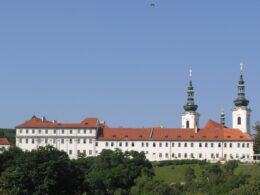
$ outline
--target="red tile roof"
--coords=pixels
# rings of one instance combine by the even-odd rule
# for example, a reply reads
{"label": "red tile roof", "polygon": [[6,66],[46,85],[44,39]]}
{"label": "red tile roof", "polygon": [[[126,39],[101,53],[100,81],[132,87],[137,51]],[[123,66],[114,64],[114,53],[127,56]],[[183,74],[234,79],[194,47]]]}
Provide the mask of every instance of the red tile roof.
{"label": "red tile roof", "polygon": [[222,125],[210,120],[204,128],[198,130],[196,134],[194,129],[168,128],[104,128],[102,132],[99,136],[98,140],[141,140],[147,141],[149,140],[162,141],[169,141],[173,140],[180,141],[223,141],[239,141],[237,140],[246,141],[252,141],[250,135],[242,132],[238,129],[234,129],[226,128]]}
{"label": "red tile roof", "polygon": [[6,138],[0,138],[0,145],[10,145],[8,139]]}
{"label": "red tile roof", "polygon": [[44,116],[42,119],[35,116],[34,116],[29,120],[27,121],[22,124],[17,126],[16,128],[96,128],[98,123],[98,119],[96,118],[87,118],[80,123],[59,123],[55,121],[48,121]]}

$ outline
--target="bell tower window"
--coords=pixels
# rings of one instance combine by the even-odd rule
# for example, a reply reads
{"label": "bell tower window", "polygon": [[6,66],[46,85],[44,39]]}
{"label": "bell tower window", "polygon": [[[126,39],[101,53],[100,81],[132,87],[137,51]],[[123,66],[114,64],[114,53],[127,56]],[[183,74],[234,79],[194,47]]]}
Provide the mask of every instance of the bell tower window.
{"label": "bell tower window", "polygon": [[238,117],[237,120],[237,124],[240,125],[241,125],[241,117]]}
{"label": "bell tower window", "polygon": [[189,125],[189,121],[186,121],[186,128],[189,128],[190,124]]}

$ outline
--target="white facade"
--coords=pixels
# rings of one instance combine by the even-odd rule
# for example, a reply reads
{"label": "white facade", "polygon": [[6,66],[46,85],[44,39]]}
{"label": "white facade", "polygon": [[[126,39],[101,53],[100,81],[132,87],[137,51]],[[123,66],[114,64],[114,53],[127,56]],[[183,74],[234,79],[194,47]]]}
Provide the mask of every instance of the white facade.
{"label": "white facade", "polygon": [[30,151],[37,148],[41,146],[45,146],[50,145],[60,150],[64,151],[68,154],[70,158],[77,158],[79,155],[94,156],[96,155],[95,151],[97,150],[95,148],[97,132],[95,128],[89,128],[87,129],[16,129],[16,146],[20,147],[21,149]]}
{"label": "white facade", "polygon": [[3,150],[8,150],[10,147],[10,145],[0,145],[0,152]]}
{"label": "white facade", "polygon": [[232,116],[232,128],[240,129],[243,133],[251,133],[250,130],[250,116],[251,110],[249,108],[242,106],[244,107],[236,107],[233,109]]}
{"label": "white facade", "polygon": [[242,160],[248,161],[252,160],[253,152],[253,142],[235,141],[173,141],[98,141],[97,154],[104,149],[113,149],[111,150],[120,149],[123,151],[129,151],[134,150],[140,152],[145,152],[146,158],[152,161],[170,160],[183,159],[195,159],[213,161],[217,161],[222,159],[229,160],[234,159],[244,161]]}
{"label": "white facade", "polygon": [[185,111],[184,113],[183,111],[182,118],[182,128],[195,128],[195,127],[199,128],[199,117],[200,117],[199,113],[192,111]]}
{"label": "white facade", "polygon": [[214,161],[223,160],[221,159],[229,160],[233,159],[251,161],[253,154],[253,141],[238,141],[182,141],[166,140],[162,141],[150,140],[149,141],[141,140],[136,141],[134,140],[98,140],[97,135],[97,129],[94,128],[90,129],[16,129],[16,145],[24,150],[30,151],[39,147],[49,145],[53,146],[59,150],[65,151],[71,159],[76,159],[79,155],[92,156],[96,156],[104,149],[110,149],[114,150],[117,148],[123,151],[130,151],[132,150],[140,152],[144,152],[148,160],[153,161],[183,159],[196,159]]}

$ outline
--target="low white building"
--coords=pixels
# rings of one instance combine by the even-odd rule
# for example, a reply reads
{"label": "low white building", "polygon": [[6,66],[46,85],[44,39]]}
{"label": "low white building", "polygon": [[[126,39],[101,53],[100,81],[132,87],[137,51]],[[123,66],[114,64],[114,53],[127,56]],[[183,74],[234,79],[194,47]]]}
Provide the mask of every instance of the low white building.
{"label": "low white building", "polygon": [[249,123],[251,110],[247,107],[249,102],[245,97],[245,89],[241,65],[241,73],[238,85],[239,90],[237,99],[234,101],[235,105],[233,112],[233,128],[227,128],[225,125],[225,117],[223,111],[221,114],[221,124],[211,120],[202,128],[199,127],[199,113],[197,113],[197,106],[194,101],[194,94],[192,82],[192,75],[190,70],[190,79],[188,89],[188,100],[184,107],[184,111],[182,115],[182,128],[111,128],[96,118],[88,118],[79,123],[69,124],[59,123],[55,121],[49,121],[44,118],[38,118],[34,116],[31,119],[16,127],[16,145],[24,150],[30,150],[35,149],[41,146],[51,145],[68,153],[70,158],[77,158],[79,155],[94,156],[98,155],[103,149],[120,149],[123,151],[129,151],[134,150],[140,152],[144,152],[147,158],[152,161],[180,159],[204,159],[212,161],[236,159],[239,160],[252,160],[253,154],[253,141],[250,135],[250,127]]}
{"label": "low white building", "polygon": [[10,148],[10,144],[7,138],[0,138],[0,151],[3,150],[8,150]]}

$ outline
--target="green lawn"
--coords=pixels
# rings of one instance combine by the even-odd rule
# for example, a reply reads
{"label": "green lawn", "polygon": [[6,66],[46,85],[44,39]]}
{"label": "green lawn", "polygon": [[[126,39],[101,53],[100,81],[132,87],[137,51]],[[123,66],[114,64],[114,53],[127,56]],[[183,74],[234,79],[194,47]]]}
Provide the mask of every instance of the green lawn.
{"label": "green lawn", "polygon": [[16,133],[15,129],[0,129],[0,138],[6,137],[6,139],[7,137],[11,145],[15,145],[15,137]]}
{"label": "green lawn", "polygon": [[199,173],[200,169],[200,165],[196,165],[196,164],[194,165],[173,165],[161,167],[156,167],[154,168],[155,174],[155,179],[166,182],[167,183],[174,183],[183,182],[184,180],[184,174],[187,167],[192,167],[195,171],[196,176]]}
{"label": "green lawn", "polygon": [[[195,174],[198,175],[202,169],[201,170],[201,165],[195,165],[177,165],[158,167],[154,167],[155,174],[155,178],[158,180],[162,181],[169,184],[174,183],[183,182],[184,180],[185,169],[188,167],[192,167],[195,171]],[[236,168],[235,173],[236,174],[242,173],[250,175],[250,180],[253,180],[253,178],[259,178],[260,176],[260,165],[254,164],[241,164],[237,167],[239,168]]]}

